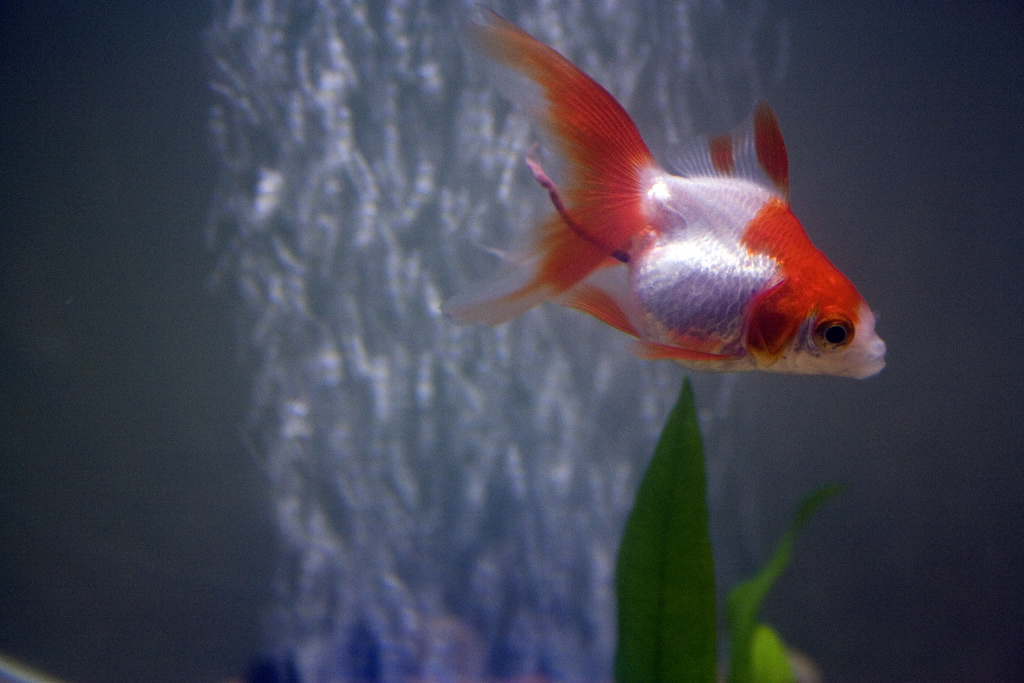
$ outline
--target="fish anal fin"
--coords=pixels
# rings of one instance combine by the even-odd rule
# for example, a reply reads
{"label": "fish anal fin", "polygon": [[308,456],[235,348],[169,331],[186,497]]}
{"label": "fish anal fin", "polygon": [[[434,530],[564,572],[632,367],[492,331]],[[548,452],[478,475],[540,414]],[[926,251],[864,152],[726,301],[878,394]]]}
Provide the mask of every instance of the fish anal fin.
{"label": "fish anal fin", "polygon": [[725,354],[720,354],[694,350],[647,340],[641,340],[634,346],[634,354],[641,358],[652,360],[701,361],[709,362],[718,361],[735,360],[737,356]]}
{"label": "fish anal fin", "polygon": [[540,256],[540,267],[537,274],[536,281],[539,286],[549,286],[555,295],[565,291],[584,279],[603,264],[609,257],[605,250],[580,236],[566,226],[560,215],[555,214],[544,224],[543,233],[537,245]]}
{"label": "fish anal fin", "polygon": [[565,305],[576,309],[593,316],[608,325],[620,331],[635,337],[639,335],[632,323],[614,298],[602,289],[587,284],[583,284],[569,292],[564,301]]}

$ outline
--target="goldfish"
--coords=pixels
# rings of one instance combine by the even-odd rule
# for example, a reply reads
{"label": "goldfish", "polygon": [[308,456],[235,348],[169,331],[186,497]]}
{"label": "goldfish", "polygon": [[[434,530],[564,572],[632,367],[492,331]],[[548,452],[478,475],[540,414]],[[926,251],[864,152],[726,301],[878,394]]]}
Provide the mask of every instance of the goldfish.
{"label": "goldfish", "polygon": [[759,371],[866,378],[879,372],[885,365],[885,344],[875,331],[875,316],[851,281],[814,246],[789,204],[789,160],[777,118],[768,104],[760,102],[742,131],[709,137],[674,176],[656,162],[628,113],[610,93],[558,53],[499,15],[487,11],[467,26],[468,42],[510,76],[512,95],[535,120],[545,144],[564,167],[558,183],[550,177],[532,149],[525,162],[555,210],[531,232],[525,246],[512,253],[494,281],[453,298],[442,307],[445,313],[458,321],[499,325],[546,301],[580,310],[635,338],[634,351],[643,358],[672,360],[696,371]]}

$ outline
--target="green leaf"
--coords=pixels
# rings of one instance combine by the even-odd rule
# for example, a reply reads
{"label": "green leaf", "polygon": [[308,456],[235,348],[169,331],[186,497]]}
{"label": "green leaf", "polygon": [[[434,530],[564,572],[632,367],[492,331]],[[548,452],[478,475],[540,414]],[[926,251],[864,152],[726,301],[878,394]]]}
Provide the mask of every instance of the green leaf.
{"label": "green leaf", "polygon": [[715,681],[716,649],[715,589],[706,497],[705,461],[690,382],[684,381],[680,396],[666,424],[627,521],[616,567],[619,636],[615,660],[615,678],[619,683],[672,681],[705,682]]}
{"label": "green leaf", "polygon": [[775,631],[769,626],[762,624],[758,624],[755,629],[751,646],[751,679],[757,683],[795,683],[795,677],[792,670],[784,643]]}
{"label": "green leaf", "polygon": [[805,498],[799,506],[790,528],[780,541],[773,555],[758,575],[736,586],[731,592],[728,599],[728,612],[731,658],[729,677],[730,683],[760,683],[752,674],[751,656],[758,616],[762,603],[775,582],[791,562],[793,547],[796,537],[820,506],[843,490],[843,486],[833,484],[820,488]]}

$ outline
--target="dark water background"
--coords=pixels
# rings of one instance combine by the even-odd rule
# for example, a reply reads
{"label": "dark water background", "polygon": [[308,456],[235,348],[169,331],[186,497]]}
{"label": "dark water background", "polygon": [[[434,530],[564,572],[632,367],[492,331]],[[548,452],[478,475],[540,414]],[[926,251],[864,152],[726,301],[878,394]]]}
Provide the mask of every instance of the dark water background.
{"label": "dark water background", "polygon": [[237,360],[231,300],[208,289],[214,256],[204,249],[203,233],[215,173],[207,126],[209,96],[200,37],[213,16],[209,3],[44,3],[6,3],[0,11],[0,344],[0,650],[77,681],[197,681],[221,679],[240,670],[259,643],[261,606],[266,600],[274,544],[260,478],[238,437],[249,390]]}
{"label": "dark water background", "polygon": [[[207,287],[214,257],[203,248],[203,230],[215,171],[206,128],[209,100],[200,35],[213,16],[206,3],[46,3],[0,10],[0,650],[77,681],[214,681],[239,672],[260,646],[260,620],[269,590],[275,544],[259,473],[237,436],[250,389],[234,355],[233,301]],[[888,368],[866,383],[817,378],[744,377],[738,399],[750,420],[739,446],[762,451],[763,490],[790,499],[828,479],[845,479],[851,488],[807,531],[793,568],[768,605],[766,617],[792,642],[822,663],[829,681],[1024,681],[1024,373],[1019,346],[1024,306],[1024,12],[1019,3],[782,3],[769,10],[789,23],[790,53],[786,79],[770,93],[789,145],[794,207],[818,245],[850,275],[880,315],[879,329],[889,346]],[[767,528],[782,527],[786,505],[777,505]]]}

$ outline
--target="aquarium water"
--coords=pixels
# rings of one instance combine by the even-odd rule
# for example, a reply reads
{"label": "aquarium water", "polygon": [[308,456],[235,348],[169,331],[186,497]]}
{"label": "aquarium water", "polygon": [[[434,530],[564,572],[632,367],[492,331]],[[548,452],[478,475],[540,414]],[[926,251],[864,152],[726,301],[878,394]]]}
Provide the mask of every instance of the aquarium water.
{"label": "aquarium water", "polygon": [[[483,678],[540,675],[573,682],[608,679],[615,642],[614,566],[618,540],[638,482],[682,375],[672,363],[640,361],[629,354],[628,338],[578,313],[546,305],[498,328],[457,326],[438,311],[444,299],[486,277],[499,261],[492,250],[507,248],[550,208],[523,161],[537,133],[489,84],[487,69],[460,43],[460,27],[478,11],[472,3],[389,0],[237,0],[220,2],[207,36],[214,104],[211,123],[220,167],[209,237],[221,260],[216,275],[238,297],[240,349],[254,380],[245,436],[265,476],[280,542],[276,584],[266,621],[267,648],[307,681]],[[702,126],[735,124],[784,65],[786,27],[766,25],[762,3],[538,0],[489,5],[573,60],[620,99],[659,158]],[[709,448],[711,500],[715,508],[731,474],[727,431],[736,378],[704,377],[697,386]],[[718,543],[719,570],[728,572],[729,543]]]}

